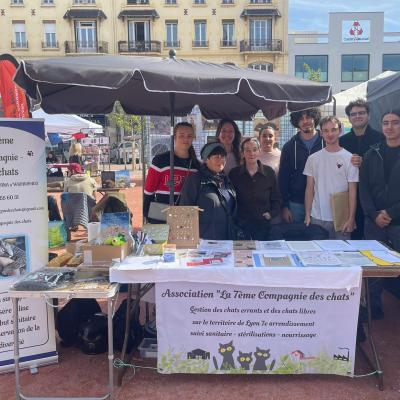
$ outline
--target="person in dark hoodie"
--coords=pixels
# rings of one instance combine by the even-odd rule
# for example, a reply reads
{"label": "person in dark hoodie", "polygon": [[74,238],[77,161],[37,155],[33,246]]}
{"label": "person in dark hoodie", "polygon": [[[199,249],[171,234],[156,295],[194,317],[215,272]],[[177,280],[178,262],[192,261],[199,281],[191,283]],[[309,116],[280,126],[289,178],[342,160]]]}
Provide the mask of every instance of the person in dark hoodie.
{"label": "person in dark hoodie", "polygon": [[[350,102],[345,108],[345,112],[352,126],[350,132],[344,135],[339,138],[339,145],[349,152],[353,154],[352,160],[352,164],[357,167],[361,166],[364,155],[369,150],[370,146],[384,140],[384,136],[379,132],[371,128],[369,124],[369,108],[368,104],[365,100],[360,98]],[[358,194],[357,199],[356,217],[355,219],[356,227],[351,236],[352,239],[364,239],[364,216],[360,201],[360,197]]]}
{"label": "person in dark hoodie", "polygon": [[204,162],[196,173],[189,175],[185,181],[181,194],[179,205],[186,206],[195,205],[202,209],[199,215],[199,227],[200,235],[201,239],[220,240],[235,239],[230,236],[229,224],[236,213],[237,204],[235,191],[224,172],[227,154],[226,150],[222,143],[218,142],[212,142],[205,145],[201,150],[201,157]]}
{"label": "person in dark hoodie", "polygon": [[282,218],[284,222],[303,222],[305,217],[304,203],[306,183],[306,176],[302,174],[309,155],[314,153],[324,148],[324,143],[316,127],[319,123],[321,116],[319,109],[313,108],[306,110],[290,113],[291,124],[299,130],[296,135],[286,142],[282,149],[279,170],[278,181],[282,198]]}
{"label": "person in dark hoodie", "polygon": [[[364,228],[365,238],[382,241],[392,247],[397,251],[400,251],[400,110],[386,112],[382,118],[382,129],[385,140],[372,146],[365,156],[360,168],[360,198],[365,217],[365,224]],[[372,317],[376,319],[384,318],[383,309],[381,300],[382,280],[369,280]]]}

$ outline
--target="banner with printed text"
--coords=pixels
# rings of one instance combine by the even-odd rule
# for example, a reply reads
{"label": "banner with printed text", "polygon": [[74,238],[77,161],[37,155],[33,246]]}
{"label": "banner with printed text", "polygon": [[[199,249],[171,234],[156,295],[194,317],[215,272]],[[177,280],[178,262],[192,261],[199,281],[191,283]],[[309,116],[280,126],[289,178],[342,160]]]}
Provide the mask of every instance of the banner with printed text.
{"label": "banner with printed text", "polygon": [[177,282],[156,284],[157,329],[158,345],[158,371],[164,373],[220,373],[267,374],[298,374],[309,373],[324,374],[353,375],[360,292],[359,286],[348,290],[273,288]]}
{"label": "banner with printed text", "polygon": [[[7,293],[9,286],[24,274],[41,268],[46,265],[48,257],[48,216],[46,190],[44,121],[25,119],[0,119],[0,372],[12,368],[14,347],[12,302]],[[45,300],[35,299],[24,299],[19,302],[19,331],[21,363],[24,366],[53,362],[57,360],[55,341],[53,312],[48,311]]]}

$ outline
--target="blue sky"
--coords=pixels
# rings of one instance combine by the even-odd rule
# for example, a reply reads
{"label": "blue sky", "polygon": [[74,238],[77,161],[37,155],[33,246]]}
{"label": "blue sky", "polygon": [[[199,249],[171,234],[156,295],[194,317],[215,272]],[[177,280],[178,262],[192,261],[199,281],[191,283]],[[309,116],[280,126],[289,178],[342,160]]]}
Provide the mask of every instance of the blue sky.
{"label": "blue sky", "polygon": [[400,0],[289,0],[289,32],[295,30],[328,32],[328,13],[331,12],[385,11],[385,32],[400,32]]}

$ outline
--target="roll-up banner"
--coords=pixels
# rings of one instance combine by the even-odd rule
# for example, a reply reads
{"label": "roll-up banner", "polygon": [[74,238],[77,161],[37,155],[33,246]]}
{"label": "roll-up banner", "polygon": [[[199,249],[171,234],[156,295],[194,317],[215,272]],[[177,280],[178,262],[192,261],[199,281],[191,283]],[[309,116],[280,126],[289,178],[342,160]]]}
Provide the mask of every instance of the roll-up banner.
{"label": "roll-up banner", "polygon": [[[48,215],[46,191],[45,148],[44,120],[18,119],[0,119],[0,372],[13,368],[14,354],[12,302],[8,295],[8,288],[24,274],[37,270],[46,265],[48,257]],[[55,342],[54,316],[44,300],[27,298],[19,301],[19,317],[21,366],[31,367],[58,361]]]}

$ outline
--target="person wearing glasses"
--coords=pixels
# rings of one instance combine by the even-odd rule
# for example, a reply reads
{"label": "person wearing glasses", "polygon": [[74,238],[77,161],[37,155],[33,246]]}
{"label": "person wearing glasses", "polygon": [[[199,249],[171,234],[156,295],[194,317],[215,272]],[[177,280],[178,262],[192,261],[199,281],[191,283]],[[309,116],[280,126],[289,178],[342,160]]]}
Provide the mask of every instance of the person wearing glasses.
{"label": "person wearing glasses", "polygon": [[[360,98],[353,101],[348,104],[345,109],[345,112],[352,126],[350,132],[340,137],[339,142],[340,146],[352,153],[352,164],[355,166],[360,167],[365,153],[369,150],[370,146],[384,140],[384,136],[379,132],[371,128],[369,124],[369,108],[368,104],[365,100]],[[356,240],[364,238],[364,217],[360,202],[360,196],[357,196],[357,205],[355,221],[356,227],[352,233],[351,238]]]}
{"label": "person wearing glasses", "polygon": [[275,147],[276,141],[276,136],[278,129],[276,125],[272,122],[268,122],[260,127],[259,134],[259,141],[261,148],[259,154],[259,158],[260,162],[264,165],[270,166],[274,170],[276,175],[278,174],[281,154],[281,151]]}

